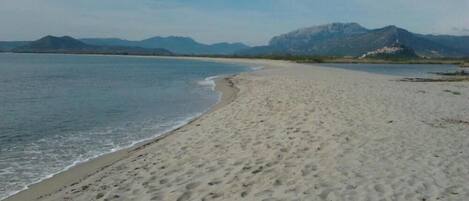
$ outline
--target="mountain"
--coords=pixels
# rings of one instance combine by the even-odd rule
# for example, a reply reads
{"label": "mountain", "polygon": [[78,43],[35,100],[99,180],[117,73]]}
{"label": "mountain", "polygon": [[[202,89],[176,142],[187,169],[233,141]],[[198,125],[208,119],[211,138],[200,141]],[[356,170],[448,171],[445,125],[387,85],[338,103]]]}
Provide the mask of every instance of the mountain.
{"label": "mountain", "polygon": [[469,48],[467,45],[469,41],[468,37],[426,35],[416,34],[395,26],[388,26],[378,29],[367,29],[356,23],[333,23],[324,25],[316,26],[300,29],[278,36],[272,38],[267,46],[263,46],[255,47],[237,52],[238,55],[259,55],[280,54],[303,55],[336,56],[359,56],[378,49],[392,46],[397,40],[401,44],[413,50],[420,56],[435,57],[461,57],[469,55]]}
{"label": "mountain", "polygon": [[234,53],[244,49],[250,48],[250,47],[242,43],[228,43],[224,42],[222,43],[216,43],[208,46],[208,52],[213,52],[210,54],[232,55]]}
{"label": "mountain", "polygon": [[351,36],[363,34],[368,32],[368,30],[356,23],[340,24],[342,23],[334,23],[325,25],[317,26],[295,30],[295,31],[272,38],[269,44],[271,46],[279,47],[288,49],[290,51],[300,51],[303,49],[308,49],[311,44],[320,44],[326,42],[335,38],[343,38]]}
{"label": "mountain", "polygon": [[229,55],[244,49],[246,49],[250,47],[241,43],[218,43],[210,45],[203,44],[196,41],[191,38],[187,37],[170,36],[168,37],[154,37],[139,41],[133,41],[114,38],[93,38],[81,39],[82,42],[92,45],[113,46],[130,46],[146,48],[162,48],[170,50],[170,51],[178,54],[193,55]]}
{"label": "mountain", "polygon": [[19,47],[12,49],[13,52],[22,53],[78,53],[101,54],[127,54],[150,55],[173,55],[170,51],[163,49],[148,49],[139,47],[117,46],[108,46],[90,45],[85,43],[81,41],[68,36],[59,37],[51,36],[47,36],[38,40],[31,42]]}
{"label": "mountain", "polygon": [[0,41],[0,52],[9,52],[15,48],[25,45],[30,42],[26,41]]}
{"label": "mountain", "polygon": [[420,37],[422,37],[432,41],[446,46],[451,47],[463,52],[469,53],[469,36],[460,36],[442,35],[420,35]]}
{"label": "mountain", "polygon": [[22,51],[58,51],[71,51],[90,50],[95,49],[95,46],[91,46],[84,43],[78,40],[72,38],[68,36],[58,37],[51,36],[47,36],[32,42],[23,46],[18,47],[14,49],[15,52]]}
{"label": "mountain", "polygon": [[117,38],[89,38],[85,39],[77,39],[84,43],[92,45],[105,46],[135,46],[135,43],[132,41],[125,40]]}

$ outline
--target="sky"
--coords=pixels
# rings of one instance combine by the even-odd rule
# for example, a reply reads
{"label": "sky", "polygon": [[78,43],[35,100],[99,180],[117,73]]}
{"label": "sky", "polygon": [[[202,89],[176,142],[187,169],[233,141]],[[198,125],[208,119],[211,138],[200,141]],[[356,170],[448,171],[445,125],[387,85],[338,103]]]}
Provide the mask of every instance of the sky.
{"label": "sky", "polygon": [[243,42],[250,45],[264,45],[274,36],[300,28],[335,22],[356,22],[368,28],[379,28],[388,25],[395,25],[416,33],[440,34],[469,35],[469,0],[326,0],[143,0],[0,0],[0,40],[4,41],[21,40],[34,40],[46,35],[67,35],[78,38],[95,37],[115,37],[135,40],[139,40],[154,36],[189,36],[201,42],[207,43],[226,42]]}

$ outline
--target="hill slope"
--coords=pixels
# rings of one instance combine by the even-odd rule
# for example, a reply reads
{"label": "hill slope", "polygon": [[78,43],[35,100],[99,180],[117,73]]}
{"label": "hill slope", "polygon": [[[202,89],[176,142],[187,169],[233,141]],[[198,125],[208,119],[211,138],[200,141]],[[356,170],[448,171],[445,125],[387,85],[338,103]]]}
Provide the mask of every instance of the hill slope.
{"label": "hill slope", "polygon": [[420,56],[437,57],[460,57],[469,55],[469,47],[464,44],[469,44],[469,39],[465,37],[447,36],[435,36],[416,34],[395,26],[388,26],[383,28],[370,30],[363,27],[356,23],[334,23],[323,25],[300,29],[272,38],[267,46],[256,47],[238,52],[237,54],[246,55],[279,54],[306,55],[347,56],[359,56],[378,49],[391,46],[397,41],[401,44],[413,50]]}
{"label": "hill slope", "polygon": [[47,36],[38,40],[31,42],[30,43],[20,47],[14,49],[15,52],[22,51],[39,51],[37,52],[44,51],[71,51],[88,50],[92,50],[97,48],[97,46],[91,46],[81,42],[68,36],[58,37],[51,36]]}
{"label": "hill slope", "polygon": [[170,51],[163,49],[147,49],[139,47],[115,46],[108,46],[90,45],[68,36],[59,37],[51,36],[47,36],[38,40],[31,42],[27,44],[13,49],[12,52],[23,53],[78,53],[101,54],[126,54],[159,55],[173,55]]}
{"label": "hill slope", "polygon": [[250,47],[241,43],[218,43],[210,45],[203,44],[196,41],[191,38],[187,37],[169,36],[171,37],[154,37],[139,41],[133,41],[114,38],[93,38],[81,39],[82,42],[92,45],[113,46],[130,46],[146,48],[162,48],[170,50],[170,51],[178,54],[199,55],[207,54],[226,55],[232,54],[238,51],[249,48]]}
{"label": "hill slope", "polygon": [[29,43],[28,41],[0,41],[0,52],[9,52],[18,47],[25,45]]}
{"label": "hill slope", "polygon": [[432,41],[439,44],[454,48],[462,52],[469,53],[469,36],[460,36],[442,35],[420,35],[420,37],[422,37]]}

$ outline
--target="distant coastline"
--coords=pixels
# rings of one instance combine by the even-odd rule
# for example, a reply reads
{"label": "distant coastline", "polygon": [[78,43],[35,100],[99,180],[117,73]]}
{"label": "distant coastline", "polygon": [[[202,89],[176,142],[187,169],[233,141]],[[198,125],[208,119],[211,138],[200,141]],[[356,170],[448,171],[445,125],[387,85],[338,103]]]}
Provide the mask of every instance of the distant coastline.
{"label": "distant coastline", "polygon": [[299,56],[277,55],[258,56],[214,55],[168,55],[152,54],[130,53],[113,53],[91,52],[62,52],[58,51],[54,52],[16,52],[0,51],[0,53],[29,54],[59,54],[82,55],[93,55],[138,56],[159,56],[179,58],[209,58],[232,59],[254,59],[277,60],[290,61],[298,63],[339,63],[362,64],[448,64],[457,65],[463,68],[469,68],[469,58],[450,58],[406,59],[395,59],[391,60],[381,59],[364,59],[345,57],[314,56]]}
{"label": "distant coastline", "polygon": [[469,62],[469,36],[447,35],[436,35],[415,33],[399,27],[392,25],[376,29],[368,29],[357,23],[331,23],[327,24],[302,28],[283,34],[272,37],[266,45],[260,46],[249,46],[239,42],[232,43],[224,42],[209,44],[201,43],[189,37],[173,36],[163,37],[157,36],[141,40],[129,40],[117,38],[73,38],[69,36],[46,36],[34,41],[0,41],[0,51],[7,52],[91,54],[157,56],[176,56],[217,57],[228,58],[257,58],[312,63],[373,63],[422,64],[452,64],[467,66]]}
{"label": "distant coastline", "polygon": [[306,56],[284,55],[277,55],[255,56],[230,56],[208,55],[177,55],[180,56],[186,56],[208,58],[222,58],[255,59],[279,60],[290,61],[298,63],[345,63],[368,64],[450,64],[464,66],[469,66],[469,58],[431,58],[409,59],[377,59],[365,58],[365,59],[346,57],[317,56]]}

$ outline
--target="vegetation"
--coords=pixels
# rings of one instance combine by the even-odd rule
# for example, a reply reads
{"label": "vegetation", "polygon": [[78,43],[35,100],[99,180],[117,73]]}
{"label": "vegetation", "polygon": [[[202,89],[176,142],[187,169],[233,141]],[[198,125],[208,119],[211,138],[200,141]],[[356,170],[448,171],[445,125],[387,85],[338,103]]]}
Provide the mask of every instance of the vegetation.
{"label": "vegetation", "polygon": [[[326,56],[302,54],[280,53],[270,53],[272,54],[254,55],[237,54],[231,55],[209,54],[199,55],[201,54],[193,54],[177,55],[180,56],[213,57],[218,58],[239,58],[260,59],[283,60],[291,61],[301,63],[368,63],[415,64],[452,64],[469,67],[469,58],[438,58],[416,57],[407,57],[411,54],[395,54],[398,56],[377,55],[380,57],[367,57],[361,58],[357,56]],[[157,55],[166,56],[176,56],[166,49],[149,49],[140,47],[120,46],[90,45],[70,37],[59,37],[47,36],[39,40],[27,43],[26,42],[8,43],[11,48],[17,45],[23,45],[10,50],[11,52],[26,53],[55,53],[78,54],[98,54],[121,55],[132,55],[153,56]]]}
{"label": "vegetation", "polygon": [[464,68],[468,68],[469,66],[469,59],[466,59],[466,60],[462,62],[460,66]]}
{"label": "vegetation", "polygon": [[136,47],[152,49],[158,48],[162,49],[166,49],[176,54],[218,54],[225,55],[232,54],[243,49],[250,48],[246,45],[241,43],[218,43],[209,45],[198,42],[191,38],[185,37],[170,36],[168,37],[154,37],[143,40],[137,41],[133,41],[114,38],[95,38],[81,39],[79,40],[89,45],[108,46],[119,46]]}
{"label": "vegetation", "polygon": [[272,38],[268,45],[255,47],[238,52],[238,54],[249,55],[281,54],[310,55],[346,56],[345,55],[358,57],[385,47],[390,47],[397,42],[413,50],[418,55],[430,57],[460,57],[469,55],[469,37],[457,36],[441,36],[417,34],[395,26],[388,26],[378,29],[367,29],[355,23],[334,23],[330,24],[310,27],[297,30]]}
{"label": "vegetation", "polygon": [[22,46],[15,48],[10,51],[20,53],[53,53],[76,54],[99,54],[122,55],[163,55],[168,56],[173,54],[165,49],[149,49],[138,47],[116,46],[102,46],[92,45],[86,44],[82,42],[71,37],[66,36],[62,37],[47,36],[35,41],[34,41]]}
{"label": "vegetation", "polygon": [[342,63],[373,64],[442,64],[463,65],[464,62],[469,63],[468,59],[460,58],[378,58],[365,58],[351,57],[327,56],[303,55],[275,54],[270,55],[259,55],[257,56],[239,55],[178,55],[181,56],[208,57],[217,58],[235,58],[258,59],[281,60],[296,62],[299,63]]}

